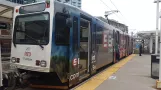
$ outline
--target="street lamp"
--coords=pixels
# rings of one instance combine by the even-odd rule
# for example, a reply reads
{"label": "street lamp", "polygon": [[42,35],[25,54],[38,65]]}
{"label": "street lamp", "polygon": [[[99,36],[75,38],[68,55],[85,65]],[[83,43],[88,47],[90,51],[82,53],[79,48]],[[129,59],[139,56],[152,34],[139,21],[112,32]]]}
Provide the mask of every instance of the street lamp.
{"label": "street lamp", "polygon": [[155,54],[159,53],[157,52],[158,50],[157,51],[158,47],[158,26],[159,14],[159,2],[161,2],[161,0],[155,0],[154,3],[157,3],[156,12],[156,33],[155,37],[156,35],[155,44]]}

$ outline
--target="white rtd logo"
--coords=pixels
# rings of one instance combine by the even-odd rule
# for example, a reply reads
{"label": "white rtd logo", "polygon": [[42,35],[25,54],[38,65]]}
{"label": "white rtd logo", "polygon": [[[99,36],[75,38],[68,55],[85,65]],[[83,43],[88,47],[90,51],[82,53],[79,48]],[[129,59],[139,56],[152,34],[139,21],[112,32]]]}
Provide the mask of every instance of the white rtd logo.
{"label": "white rtd logo", "polygon": [[76,57],[73,61],[73,66],[77,66],[78,62],[77,58]]}
{"label": "white rtd logo", "polygon": [[70,81],[75,79],[79,77],[79,72],[70,76]]}

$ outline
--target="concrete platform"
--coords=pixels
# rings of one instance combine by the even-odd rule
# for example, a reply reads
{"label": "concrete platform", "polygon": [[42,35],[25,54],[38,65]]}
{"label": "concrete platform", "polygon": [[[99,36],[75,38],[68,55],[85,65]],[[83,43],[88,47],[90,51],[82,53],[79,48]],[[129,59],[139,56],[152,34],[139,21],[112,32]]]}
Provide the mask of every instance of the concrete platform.
{"label": "concrete platform", "polygon": [[[109,76],[107,76],[111,73],[110,69],[108,69],[106,70],[94,77],[89,80],[76,88],[74,89],[77,90],[157,90],[156,87],[156,80],[151,78],[151,59],[150,55],[144,55],[140,56],[136,55],[134,57],[130,58],[126,58],[122,61],[117,63],[118,64],[120,64],[120,67],[119,65],[114,65],[110,67],[112,71],[113,70],[114,70],[112,74]],[[117,67],[119,66],[119,68],[118,70],[112,69]],[[100,80],[94,80],[95,78],[96,77]],[[104,81],[103,78],[102,77],[107,77],[106,78]],[[97,83],[99,84],[92,84],[94,83],[98,82]],[[107,72],[108,74],[104,73]],[[100,78],[98,78],[99,75]],[[122,64],[123,63],[125,64]],[[98,83],[99,82],[101,83]]]}
{"label": "concrete platform", "polygon": [[140,57],[141,56],[136,56],[131,60],[128,62],[119,70],[114,74],[112,75],[115,76],[115,80],[114,78],[110,78],[105,81],[99,86],[94,90],[106,90],[104,89],[113,90],[156,90],[155,88],[156,82],[157,81],[153,79],[149,76],[151,75],[150,72],[151,65],[150,62],[150,57],[151,59],[150,55],[143,55]]}

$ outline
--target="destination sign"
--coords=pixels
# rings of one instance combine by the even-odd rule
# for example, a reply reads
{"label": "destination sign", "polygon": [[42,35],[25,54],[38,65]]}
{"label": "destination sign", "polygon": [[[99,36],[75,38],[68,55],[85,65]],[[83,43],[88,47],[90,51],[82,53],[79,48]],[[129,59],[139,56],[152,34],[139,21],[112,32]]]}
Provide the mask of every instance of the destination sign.
{"label": "destination sign", "polygon": [[19,13],[22,14],[31,13],[35,12],[39,12],[44,11],[46,7],[45,3],[41,3],[37,4],[25,6],[20,7]]}
{"label": "destination sign", "polygon": [[7,23],[0,22],[0,29],[7,29]]}

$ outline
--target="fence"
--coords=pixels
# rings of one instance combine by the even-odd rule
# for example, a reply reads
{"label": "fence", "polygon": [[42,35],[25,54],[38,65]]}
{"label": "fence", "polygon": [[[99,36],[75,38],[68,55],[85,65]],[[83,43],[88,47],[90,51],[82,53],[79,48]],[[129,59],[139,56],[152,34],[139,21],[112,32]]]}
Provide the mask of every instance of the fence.
{"label": "fence", "polygon": [[11,48],[6,48],[2,47],[1,50],[1,60],[4,61],[9,61],[10,59],[11,52]]}
{"label": "fence", "polygon": [[2,54],[6,53],[10,53],[11,52],[11,48],[7,48],[3,47],[1,48],[1,52]]}

